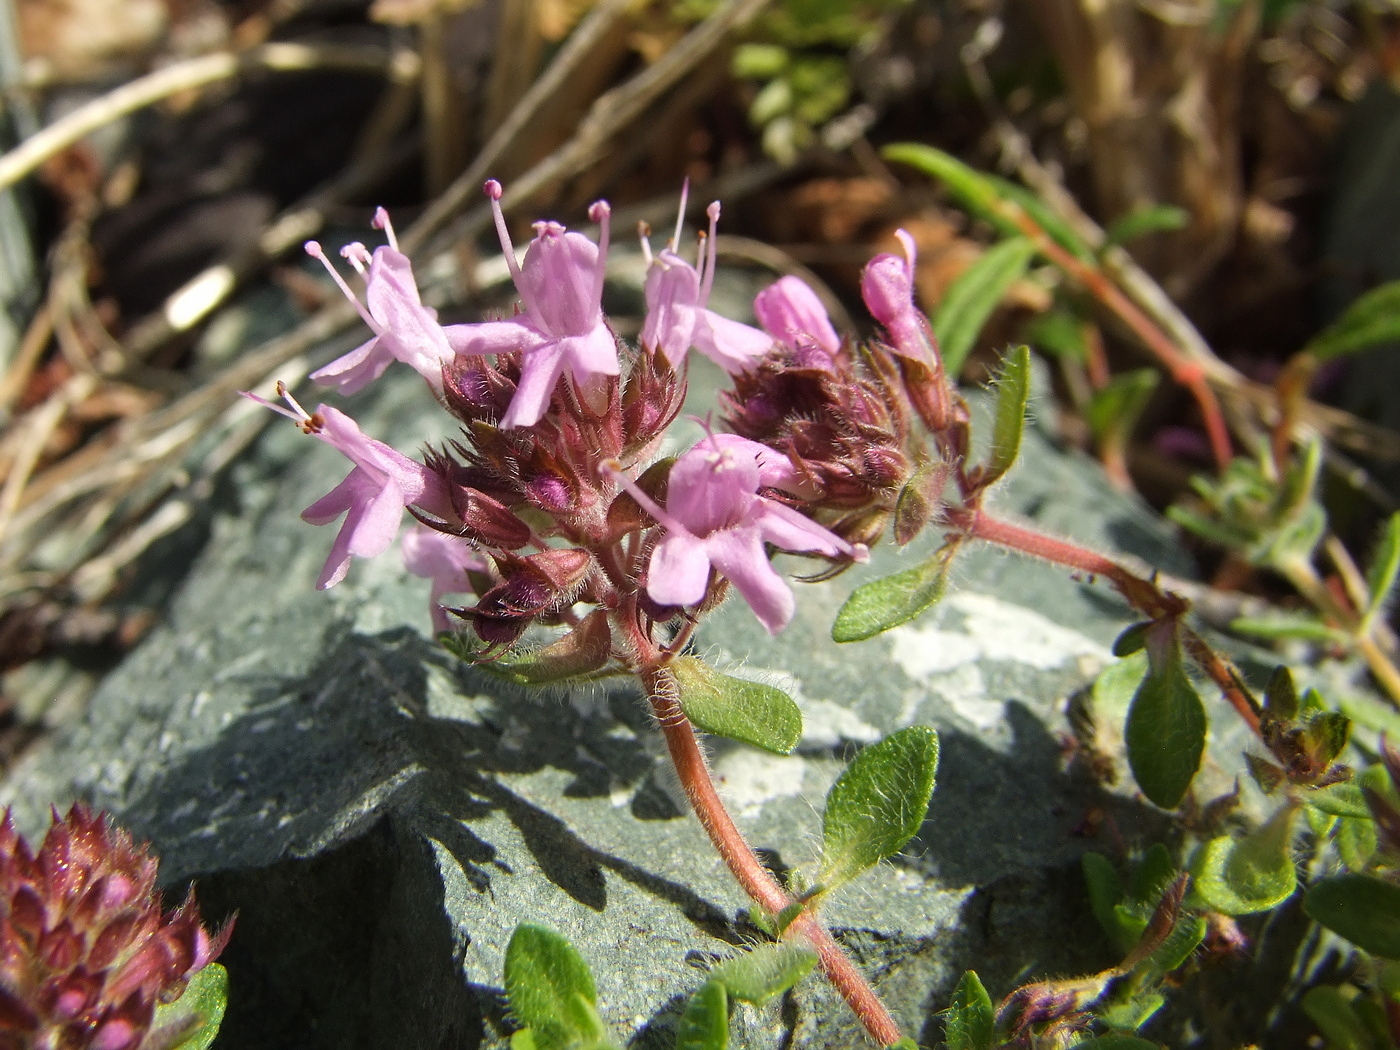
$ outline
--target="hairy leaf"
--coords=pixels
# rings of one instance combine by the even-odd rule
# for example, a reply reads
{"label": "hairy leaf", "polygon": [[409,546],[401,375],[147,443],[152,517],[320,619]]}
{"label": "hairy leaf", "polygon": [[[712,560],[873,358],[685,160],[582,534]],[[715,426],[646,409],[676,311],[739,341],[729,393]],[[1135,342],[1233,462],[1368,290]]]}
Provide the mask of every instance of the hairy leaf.
{"label": "hairy leaf", "polygon": [[842,643],[865,640],[913,619],[941,600],[946,591],[948,560],[942,551],[913,568],[863,584],[850,595],[839,612],[832,629],[833,640]]}
{"label": "hairy leaf", "polygon": [[677,1027],[676,1050],[726,1050],[728,1043],[728,997],[723,983],[709,980],[693,994],[688,1002]]}
{"label": "hairy leaf", "polygon": [[566,1050],[579,1044],[596,1045],[606,1042],[606,1029],[596,1011],[596,989],[591,971],[580,955],[562,935],[547,927],[522,923],[515,930],[507,947],[504,970],[504,983],[512,1014],[524,1026],[531,1030],[536,1050]]}
{"label": "hairy leaf", "polygon": [[1127,718],[1125,733],[1129,762],[1136,781],[1147,798],[1164,809],[1173,809],[1181,803],[1198,769],[1205,746],[1207,723],[1204,705],[1184,670],[1174,623],[1166,622],[1150,627],[1147,637],[1149,670],[1135,694]]}
{"label": "hairy leaf", "polygon": [[884,859],[893,856],[916,834],[925,818],[934,786],[939,754],[938,734],[928,727],[916,726],[899,730],[861,751],[829,790],[823,821],[823,855],[820,882],[830,888],[841,884]]}
{"label": "hairy leaf", "polygon": [[1022,345],[1011,350],[1003,361],[1002,368],[996,381],[996,404],[992,432],[992,441],[984,484],[989,484],[1003,476],[1014,464],[1019,455],[1030,389],[1030,352],[1027,346]]}
{"label": "hairy leaf", "polygon": [[171,1050],[208,1050],[218,1033],[226,1010],[229,986],[228,974],[224,967],[215,962],[207,965],[191,977],[183,993],[172,1003],[157,1005],[151,1031],[155,1035],[168,1033],[175,1037],[175,1041],[167,1044]]}
{"label": "hairy leaf", "polygon": [[995,1032],[995,1012],[989,995],[975,971],[968,970],[964,973],[953,993],[952,1001],[945,1015],[945,1040],[948,1050],[991,1050],[996,1045]]}
{"label": "hairy leaf", "polygon": [[1288,804],[1279,810],[1260,828],[1241,838],[1220,836],[1202,845],[1193,864],[1195,893],[1211,907],[1228,915],[1244,915],[1267,910],[1280,904],[1293,893],[1297,885],[1296,867],[1292,853],[1292,828],[1297,809]]}
{"label": "hairy leaf", "polygon": [[1309,888],[1303,900],[1303,909],[1310,918],[1369,952],[1388,959],[1400,959],[1400,886],[1362,874],[1346,873],[1322,879]]}
{"label": "hairy leaf", "polygon": [[679,701],[687,717],[704,732],[744,742],[777,754],[788,755],[800,740],[802,729],[801,713],[795,702],[783,691],[775,687],[722,674],[694,657],[679,657],[670,664],[679,688]]}
{"label": "hairy leaf", "polygon": [[816,966],[819,957],[811,950],[788,942],[764,944],[719,963],[710,972],[710,982],[722,985],[731,998],[759,1006],[792,988]]}
{"label": "hairy leaf", "polygon": [[1390,597],[1400,571],[1400,511],[1388,519],[1372,557],[1367,576],[1370,598],[1362,630],[1369,628],[1371,622],[1382,610]]}

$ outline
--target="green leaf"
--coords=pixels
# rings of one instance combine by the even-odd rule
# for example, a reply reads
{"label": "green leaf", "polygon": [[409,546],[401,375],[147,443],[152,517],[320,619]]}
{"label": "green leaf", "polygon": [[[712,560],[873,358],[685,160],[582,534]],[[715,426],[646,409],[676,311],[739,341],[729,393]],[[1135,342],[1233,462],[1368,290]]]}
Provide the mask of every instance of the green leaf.
{"label": "green leaf", "polygon": [[1371,561],[1367,576],[1370,599],[1363,621],[1357,632],[1362,635],[1367,634],[1374,619],[1383,609],[1390,597],[1400,571],[1400,512],[1391,516],[1384,528]]}
{"label": "green leaf", "polygon": [[1308,343],[1302,351],[1321,361],[1352,353],[1381,344],[1400,340],[1400,281],[1380,285],[1356,299],[1340,318]]}
{"label": "green leaf", "polygon": [[995,383],[997,397],[992,432],[992,440],[987,468],[982,480],[982,486],[989,485],[1004,475],[1014,464],[1019,455],[1030,389],[1030,350],[1023,345],[1012,349],[1003,362],[1001,371]]}
{"label": "green leaf", "polygon": [[823,822],[823,855],[820,882],[827,887],[839,886],[882,860],[895,855],[918,831],[924,821],[934,786],[940,748],[935,730],[917,725],[896,732],[862,749],[828,792]]}
{"label": "green leaf", "polygon": [[1157,204],[1135,209],[1112,222],[1106,230],[1106,243],[1122,245],[1146,235],[1183,229],[1189,223],[1189,213],[1184,209],[1173,205]]}
{"label": "green leaf", "polygon": [[727,993],[723,984],[710,979],[694,993],[688,1002],[677,1027],[676,1050],[726,1050],[728,1043],[729,1022]]}
{"label": "green leaf", "polygon": [[1104,442],[1113,441],[1124,445],[1134,426],[1160,382],[1161,376],[1156,370],[1148,368],[1129,371],[1115,375],[1099,390],[1095,391],[1086,408],[1085,417],[1094,435]]}
{"label": "green leaf", "polygon": [[945,1040],[948,1050],[991,1050],[995,1045],[995,1012],[989,995],[975,971],[965,971],[954,992],[952,1001],[945,1015]]}
{"label": "green leaf", "polygon": [[1203,915],[1188,914],[1181,917],[1161,944],[1149,957],[1150,964],[1161,973],[1169,973],[1184,964],[1202,943],[1207,931],[1207,923]]}
{"label": "green leaf", "polygon": [[1286,804],[1260,828],[1240,839],[1222,835],[1202,845],[1193,865],[1194,892],[1211,907],[1228,915],[1249,914],[1273,908],[1289,897],[1297,887],[1297,875],[1291,847],[1293,821],[1298,810]]}
{"label": "green leaf", "polygon": [[1134,930],[1125,922],[1117,907],[1122,900],[1125,892],[1121,878],[1111,861],[1103,855],[1093,852],[1086,852],[1080,859],[1088,888],[1091,909],[1103,929],[1120,951],[1126,952],[1132,947],[1141,931],[1141,924]]}
{"label": "green leaf", "polygon": [[771,44],[747,43],[735,48],[731,62],[731,69],[734,76],[739,78],[767,80],[779,75],[787,68],[789,61],[789,52],[786,48]]}
{"label": "green leaf", "polygon": [[1291,672],[1285,665],[1279,665],[1273,671],[1264,691],[1264,712],[1281,722],[1291,722],[1298,717],[1299,705],[1298,696]]}
{"label": "green leaf", "polygon": [[190,978],[183,993],[173,1002],[157,1006],[151,1028],[154,1039],[173,1038],[172,1042],[160,1044],[171,1050],[208,1050],[218,1033],[226,1010],[229,984],[227,970],[217,963],[210,963]]}
{"label": "green leaf", "polygon": [[1142,650],[1145,646],[1146,632],[1151,625],[1151,621],[1144,621],[1132,625],[1122,631],[1115,640],[1112,647],[1112,652],[1115,657],[1124,658]]}
{"label": "green leaf", "polygon": [[1400,716],[1391,705],[1370,697],[1357,695],[1340,699],[1337,704],[1338,709],[1355,723],[1400,737]]}
{"label": "green leaf", "polygon": [[535,650],[508,650],[493,657],[483,657],[483,652],[476,648],[480,641],[466,632],[459,633],[449,640],[449,649],[481,670],[520,685],[541,685],[562,683],[598,670],[608,663],[611,650],[611,635],[606,613],[600,610],[588,615],[581,623],[555,642]]}
{"label": "green leaf", "polygon": [[795,702],[779,688],[721,674],[694,657],[676,658],[670,665],[677,682],[681,707],[689,719],[704,732],[744,742],[776,754],[789,755],[800,739],[802,730],[801,713]]}
{"label": "green leaf", "polygon": [[787,942],[772,944],[763,944],[719,963],[710,972],[710,982],[721,984],[731,998],[759,1006],[790,989],[816,966],[819,956],[812,950]]}
{"label": "green leaf", "polygon": [[986,322],[1011,286],[1025,274],[1035,253],[1034,244],[1024,237],[1015,237],[1003,241],[988,249],[949,286],[934,315],[930,318],[947,374],[953,378],[958,375]]}
{"label": "green leaf", "polygon": [[865,640],[914,619],[940,600],[946,592],[948,569],[948,554],[941,551],[913,568],[863,584],[848,597],[839,612],[832,629],[832,638],[839,643]]}
{"label": "green leaf", "polygon": [[1088,344],[1086,334],[1086,322],[1068,311],[1061,309],[1053,309],[1034,318],[1024,331],[1027,341],[1043,354],[1082,363],[1088,358]]}
{"label": "green leaf", "polygon": [[1321,879],[1306,892],[1303,902],[1304,912],[1315,921],[1371,953],[1389,959],[1400,959],[1400,886],[1361,874],[1347,873]]}
{"label": "green leaf", "polygon": [[1121,1002],[1116,1003],[1098,1012],[1099,1019],[1110,1028],[1133,1031],[1145,1024],[1165,1005],[1165,997],[1155,992],[1145,992]]}
{"label": "green leaf", "polygon": [[591,971],[580,955],[562,935],[547,927],[531,924],[520,924],[513,933],[505,955],[504,981],[511,1012],[521,1025],[532,1030],[536,1050],[567,1050],[580,1044],[595,1045],[607,1042],[607,1032],[596,1010],[596,989]]}
{"label": "green leaf", "polygon": [[1165,621],[1150,628],[1147,634],[1149,670],[1134,696],[1127,717],[1125,734],[1129,763],[1139,787],[1150,801],[1165,809],[1173,809],[1181,803],[1199,767],[1205,744],[1207,721],[1203,703],[1184,670],[1174,622]]}
{"label": "green leaf", "polygon": [[1363,871],[1378,848],[1377,828],[1374,819],[1368,818],[1338,818],[1337,824],[1333,831],[1333,838],[1339,854],[1347,868],[1354,872]]}
{"label": "green leaf", "polygon": [[1178,875],[1170,850],[1164,843],[1158,842],[1150,845],[1133,870],[1129,892],[1130,898],[1137,903],[1154,908],[1164,892]]}
{"label": "green leaf", "polygon": [[1146,654],[1140,651],[1107,664],[1095,680],[1092,692],[1093,704],[1097,719],[1106,719],[1111,715],[1116,719],[1125,717],[1133,697],[1144,680],[1148,665]]}
{"label": "green leaf", "polygon": [[1360,787],[1353,783],[1338,783],[1308,791],[1304,797],[1307,804],[1335,816],[1369,819],[1370,812]]}
{"label": "green leaf", "polygon": [[1354,1009],[1352,1003],[1339,988],[1332,986],[1317,986],[1308,990],[1301,998],[1300,1004],[1304,1012],[1327,1041],[1328,1050],[1374,1050],[1374,1044],[1365,1025]]}
{"label": "green leaf", "polygon": [[1294,639],[1329,644],[1347,643],[1349,636],[1344,632],[1329,626],[1314,615],[1279,613],[1258,617],[1240,617],[1231,622],[1230,627],[1233,632],[1271,640],[1285,640]]}
{"label": "green leaf", "polygon": [[1096,1037],[1074,1044],[1075,1050],[1161,1050],[1161,1044],[1136,1036],[1119,1033],[1114,1033]]}

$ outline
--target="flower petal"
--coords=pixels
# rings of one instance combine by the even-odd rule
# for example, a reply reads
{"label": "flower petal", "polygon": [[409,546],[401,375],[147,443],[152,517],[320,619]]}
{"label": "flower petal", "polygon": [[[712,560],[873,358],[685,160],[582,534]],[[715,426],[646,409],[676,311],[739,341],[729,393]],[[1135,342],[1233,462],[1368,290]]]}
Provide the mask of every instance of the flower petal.
{"label": "flower petal", "polygon": [[342,394],[351,396],[379,377],[394,360],[394,356],[379,335],[374,337],[311,374],[310,378],[319,384],[336,388]]}
{"label": "flower petal", "polygon": [[685,606],[697,604],[704,598],[709,579],[710,563],[705,541],[684,533],[671,532],[664,537],[653,551],[648,570],[647,594],[661,605]]}
{"label": "flower petal", "polygon": [[548,409],[553,392],[564,370],[563,348],[559,342],[547,343],[524,356],[516,392],[500,422],[502,428],[531,426],[540,420]]}
{"label": "flower petal", "polygon": [[706,550],[715,567],[738,591],[770,634],[778,634],[791,619],[795,609],[795,599],[788,585],[772,567],[765,552],[759,529],[755,527],[723,529],[704,540]]}
{"label": "flower petal", "polygon": [[773,349],[774,337],[759,329],[724,317],[708,309],[698,310],[692,338],[693,347],[731,374],[744,371],[753,367]]}
{"label": "flower petal", "polygon": [[760,529],[764,541],[772,543],[784,550],[799,552],[815,552],[835,557],[841,555],[854,556],[854,548],[835,534],[790,507],[769,499],[759,499],[747,518]]}

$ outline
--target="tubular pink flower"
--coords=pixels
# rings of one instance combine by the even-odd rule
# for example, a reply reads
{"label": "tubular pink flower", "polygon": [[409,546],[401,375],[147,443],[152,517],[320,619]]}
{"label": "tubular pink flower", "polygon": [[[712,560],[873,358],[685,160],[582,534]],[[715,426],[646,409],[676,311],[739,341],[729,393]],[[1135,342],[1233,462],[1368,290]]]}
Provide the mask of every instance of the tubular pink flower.
{"label": "tubular pink flower", "polygon": [[794,352],[799,366],[833,371],[832,360],[841,350],[841,342],[820,299],[808,285],[796,276],[787,275],[757,294],[754,303],[754,312],[761,326],[780,343]]}
{"label": "tubular pink flower", "polygon": [[872,259],[863,272],[861,286],[862,296],[871,315],[886,329],[896,354],[934,366],[937,362],[936,344],[926,319],[913,302],[916,248],[912,237],[904,229],[895,232],[905,250],[904,260],[892,254],[881,254]]}
{"label": "tubular pink flower", "polygon": [[705,597],[712,567],[733,584],[771,635],[778,633],[791,620],[796,602],[788,585],[770,564],[764,545],[770,542],[782,549],[865,560],[864,547],[855,547],[789,507],[757,494],[765,476],[780,477],[782,472],[766,447],[733,435],[710,435],[676,460],[668,476],[666,509],[659,507],[634,482],[613,471],[625,488],[667,531],[652,553],[646,589],[651,600],[663,605],[686,606],[698,604]]}
{"label": "tubular pink flower", "polygon": [[[749,369],[773,347],[773,337],[748,325],[728,319],[706,308],[713,282],[716,250],[715,234],[721,205],[716,200],[707,209],[710,222],[707,243],[697,262],[699,268],[692,266],[675,253],[675,239],[654,259],[644,238],[643,246],[649,265],[645,288],[648,311],[641,336],[642,344],[662,353],[674,369],[678,369],[692,346],[731,374]],[[684,192],[681,209],[684,213]]]}
{"label": "tubular pink flower", "polygon": [[315,240],[306,242],[306,253],[321,261],[347,298],[354,304],[375,336],[311,375],[320,384],[336,387],[342,394],[353,394],[380,376],[393,360],[398,360],[419,371],[438,395],[442,390],[441,366],[454,356],[435,311],[422,305],[409,259],[400,252],[386,210],[376,210],[373,226],[386,232],[389,243],[370,252],[359,242],[346,246],[340,254],[366,279],[365,304],[361,304]]}
{"label": "tubular pink flower", "polygon": [[485,558],[468,546],[464,540],[420,525],[407,531],[400,542],[405,567],[411,574],[431,580],[430,607],[434,629],[438,632],[450,631],[450,622],[446,612],[440,604],[440,599],[447,594],[472,594],[472,588],[467,576],[468,571],[487,571]]}
{"label": "tubular pink flower", "polygon": [[302,511],[302,519],[313,525],[326,525],[345,514],[345,518],[317,582],[317,589],[327,589],[345,578],[351,557],[374,557],[391,546],[407,506],[417,506],[436,517],[448,517],[452,512],[449,495],[439,476],[385,444],[364,435],[352,419],[334,408],[319,404],[314,414],[306,413],[280,382],[277,389],[292,408],[287,409],[245,391],[245,396],[296,421],[306,433],[316,437],[342,452],[356,466],[338,486]]}
{"label": "tubular pink flower", "polygon": [[485,183],[505,258],[521,300],[522,312],[509,320],[449,326],[444,330],[451,349],[463,354],[498,354],[519,351],[524,357],[517,390],[500,422],[502,427],[531,426],[544,416],[558,380],[567,372],[582,389],[592,387],[598,377],[620,375],[616,340],[603,319],[601,300],[610,227],[608,203],[599,200],[590,209],[590,218],[602,226],[599,244],[554,222],[535,223],[536,235],[527,249],[523,265],[517,261],[499,204],[501,187],[494,179]]}

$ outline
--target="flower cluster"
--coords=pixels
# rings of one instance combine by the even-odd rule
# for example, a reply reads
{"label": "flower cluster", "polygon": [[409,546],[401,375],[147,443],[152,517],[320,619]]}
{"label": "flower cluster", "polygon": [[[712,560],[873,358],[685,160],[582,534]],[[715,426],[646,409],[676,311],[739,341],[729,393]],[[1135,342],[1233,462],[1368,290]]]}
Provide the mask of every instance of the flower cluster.
{"label": "flower cluster", "polygon": [[[151,1029],[157,1005],[177,1000],[188,980],[220,954],[232,927],[211,934],[203,928],[192,892],[178,909],[163,914],[155,884],[157,860],[103,818],[76,804],[63,819],[55,811],[52,825],[36,854],[16,831],[8,811],[0,825],[0,1048],[7,1050],[151,1050],[171,1043]],[[185,1032],[165,1033],[182,1039]]]}
{"label": "flower cluster", "polygon": [[[419,371],[461,432],[417,461],[363,435],[345,414],[323,405],[308,413],[281,388],[287,407],[258,399],[348,456],[355,469],[302,516],[317,525],[346,516],[318,584],[327,588],[344,577],[350,558],[376,555],[391,545],[406,508],[417,523],[403,541],[407,569],[431,580],[434,626],[465,622],[490,651],[512,646],[533,623],[586,630],[597,659],[632,667],[644,653],[678,652],[699,614],[719,603],[732,585],[770,633],[780,631],[794,614],[793,592],[769,561],[774,550],[824,559],[832,572],[861,559],[893,518],[895,539],[904,544],[935,516],[947,469],[929,460],[917,422],[935,431],[935,448],[955,448],[964,411],[942,373],[931,331],[913,301],[911,241],[904,258],[880,255],[867,268],[862,292],[888,338],[859,347],[837,335],[818,296],[796,277],[784,277],[759,294],[753,308],[761,328],[726,318],[709,307],[720,205],[713,202],[694,263],[680,253],[681,224],[663,249],[653,254],[643,231],[647,312],[637,349],[617,339],[600,307],[610,234],[610,208],[600,200],[588,212],[600,228],[599,241],[543,221],[519,260],[500,209],[501,186],[491,180],[485,188],[521,305],[513,318],[443,327],[421,300],[382,210],[374,221],[390,242],[372,253],[357,243],[341,253],[366,279],[364,316],[375,338],[314,374],[322,382],[353,392],[397,360]],[[690,350],[706,355],[730,375],[733,387],[722,396],[723,419],[732,433],[710,433],[675,458],[657,458],[663,435],[682,410]],[[450,610],[438,605],[449,594],[474,599]],[[334,271],[318,244],[307,249]]]}

